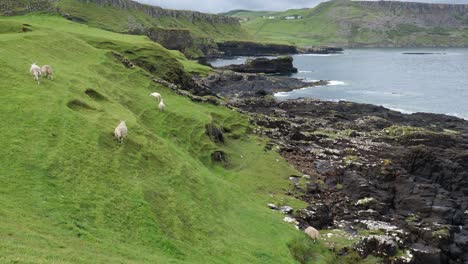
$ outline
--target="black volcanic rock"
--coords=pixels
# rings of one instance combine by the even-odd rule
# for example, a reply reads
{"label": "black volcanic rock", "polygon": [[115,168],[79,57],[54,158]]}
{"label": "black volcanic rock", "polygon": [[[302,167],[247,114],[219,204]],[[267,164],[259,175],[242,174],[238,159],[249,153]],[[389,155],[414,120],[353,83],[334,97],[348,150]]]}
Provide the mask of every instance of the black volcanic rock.
{"label": "black volcanic rock", "polygon": [[238,41],[228,41],[224,42],[217,43],[219,50],[227,56],[270,56],[281,55],[294,54],[298,53],[297,48],[291,45],[261,43]]}
{"label": "black volcanic rock", "polygon": [[293,65],[293,58],[290,56],[283,56],[275,59],[261,58],[254,59],[248,60],[245,64],[239,65],[231,65],[223,67],[221,69],[231,70],[236,72],[247,73],[255,73],[278,74],[287,74],[296,73],[299,71]]}
{"label": "black volcanic rock", "polygon": [[[322,229],[339,229],[350,234],[356,234],[357,230],[364,230],[378,236],[361,239],[360,252],[362,256],[376,255],[384,258],[384,263],[422,263],[449,264],[468,263],[468,132],[468,121],[454,117],[436,114],[419,113],[408,115],[373,105],[344,102],[328,102],[311,99],[288,100],[279,102],[238,98],[230,101],[232,105],[251,113],[251,122],[257,134],[267,136],[271,139],[270,145],[278,149],[284,158],[310,179],[299,186],[293,186],[289,194],[308,203],[308,208],[296,212],[294,216],[301,225],[314,225]],[[391,262],[396,249],[389,237],[396,237],[398,252],[405,252],[406,262]]]}
{"label": "black volcanic rock", "polygon": [[309,82],[305,82],[302,80],[285,76],[270,76],[262,74],[239,73],[227,70],[217,70],[208,76],[197,79],[198,86],[206,88],[214,94],[231,98],[234,97],[261,97],[270,96],[274,93],[281,92],[287,92],[296,89],[321,85],[327,85],[328,81]]}
{"label": "black volcanic rock", "polygon": [[340,54],[344,52],[344,50],[343,48],[335,47],[309,47],[305,48],[299,48],[298,51],[299,53],[304,54]]}

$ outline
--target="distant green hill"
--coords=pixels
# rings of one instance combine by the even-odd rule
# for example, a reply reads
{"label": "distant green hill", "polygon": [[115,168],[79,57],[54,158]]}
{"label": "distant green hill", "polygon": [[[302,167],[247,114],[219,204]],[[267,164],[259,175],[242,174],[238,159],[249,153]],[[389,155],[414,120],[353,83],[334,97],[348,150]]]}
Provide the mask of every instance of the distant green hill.
{"label": "distant green hill", "polygon": [[[295,263],[287,246],[292,240],[303,235],[283,220],[284,216],[267,208],[266,204],[272,202],[300,207],[304,204],[286,196],[289,175],[297,173],[275,151],[263,151],[267,141],[252,134],[247,117],[223,107],[193,102],[167,88],[152,82],[148,73],[171,81],[191,72],[206,73],[209,69],[187,60],[180,52],[167,50],[143,36],[134,36],[109,32],[69,21],[59,16],[46,14],[31,14],[26,16],[0,17],[0,62],[2,66],[0,114],[3,124],[0,146],[0,263]],[[43,79],[39,86],[27,72],[32,62],[52,65],[56,74],[53,81]],[[120,146],[113,138],[113,130],[120,120],[126,120],[129,128],[129,137]],[[214,143],[206,132],[211,125],[224,131],[225,144]],[[148,95],[155,90],[163,94],[167,107],[167,112],[158,112],[155,101]],[[146,67],[128,69],[115,58],[114,51]],[[224,164],[213,161],[212,156],[216,151],[223,151],[227,157]],[[318,255],[320,263],[324,263],[323,255]]]}
{"label": "distant green hill", "polygon": [[468,46],[468,5],[425,4],[421,3],[375,1],[371,2],[360,1],[334,0],[329,2],[321,3],[316,8],[306,9],[290,10],[283,12],[253,12],[240,10],[227,13],[232,16],[241,19],[243,27],[249,31],[259,41],[271,41],[296,44],[301,46],[324,45],[329,45],[351,47],[409,47],[423,46],[427,47],[438,46]]}

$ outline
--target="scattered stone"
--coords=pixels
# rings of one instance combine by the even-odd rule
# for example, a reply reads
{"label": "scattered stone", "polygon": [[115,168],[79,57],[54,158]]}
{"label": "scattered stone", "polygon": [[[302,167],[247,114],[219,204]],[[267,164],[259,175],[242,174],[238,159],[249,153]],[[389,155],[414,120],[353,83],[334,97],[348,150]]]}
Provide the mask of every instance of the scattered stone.
{"label": "scattered stone", "polygon": [[280,211],[285,214],[289,214],[293,212],[293,208],[289,206],[283,206],[279,208]]}
{"label": "scattered stone", "polygon": [[291,217],[287,216],[283,218],[283,220],[288,223],[291,223],[297,226],[299,224],[297,220]]}
{"label": "scattered stone", "polygon": [[275,210],[279,210],[278,206],[274,205],[276,204],[270,203],[267,205],[270,209]]}

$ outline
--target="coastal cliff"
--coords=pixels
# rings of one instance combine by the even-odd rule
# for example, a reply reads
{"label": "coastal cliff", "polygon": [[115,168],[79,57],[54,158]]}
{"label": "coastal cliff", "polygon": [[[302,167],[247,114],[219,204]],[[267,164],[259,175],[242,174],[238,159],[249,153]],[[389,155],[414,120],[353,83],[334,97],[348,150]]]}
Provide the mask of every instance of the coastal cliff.
{"label": "coastal cliff", "polygon": [[87,3],[92,2],[102,6],[109,6],[115,8],[130,10],[136,10],[141,11],[150,16],[154,18],[161,18],[168,17],[176,19],[185,19],[192,22],[197,21],[201,21],[210,23],[215,24],[220,24],[239,25],[239,21],[237,19],[230,17],[212,14],[208,14],[194,11],[176,10],[164,9],[160,7],[156,6],[148,5],[129,0],[76,0],[78,1]]}
{"label": "coastal cliff", "polygon": [[452,4],[436,4],[390,1],[360,1],[334,0],[319,4],[316,8],[291,10],[283,12],[264,12],[238,11],[229,12],[228,14],[239,19],[244,27],[257,37],[267,41],[277,41],[285,43],[293,43],[300,46],[327,45],[349,47],[459,47],[468,46],[468,5]]}

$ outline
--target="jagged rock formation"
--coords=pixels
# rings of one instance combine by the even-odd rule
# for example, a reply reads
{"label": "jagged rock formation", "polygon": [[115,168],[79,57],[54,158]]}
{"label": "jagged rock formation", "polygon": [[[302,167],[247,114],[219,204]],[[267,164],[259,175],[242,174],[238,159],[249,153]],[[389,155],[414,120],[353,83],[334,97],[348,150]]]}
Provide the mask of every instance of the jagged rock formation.
{"label": "jagged rock formation", "polygon": [[256,96],[272,96],[273,93],[288,91],[305,87],[309,87],[328,84],[328,81],[309,82],[305,82],[299,79],[291,78],[284,76],[271,76],[260,74],[239,73],[226,70],[225,71],[217,70],[206,77],[198,79],[198,86],[203,87],[215,94],[227,97],[237,97],[242,98]]}
{"label": "jagged rock formation", "polygon": [[274,59],[262,58],[253,59],[247,60],[245,64],[235,65],[231,65],[223,67],[221,69],[231,70],[236,72],[247,73],[255,73],[278,74],[290,74],[299,72],[293,65],[293,58],[290,56],[279,57]]}
{"label": "jagged rock formation", "polygon": [[218,43],[219,50],[227,56],[268,56],[282,54],[294,54],[298,52],[296,47],[292,45],[272,44],[257,43],[253,42],[237,41],[228,41],[224,42]]}

